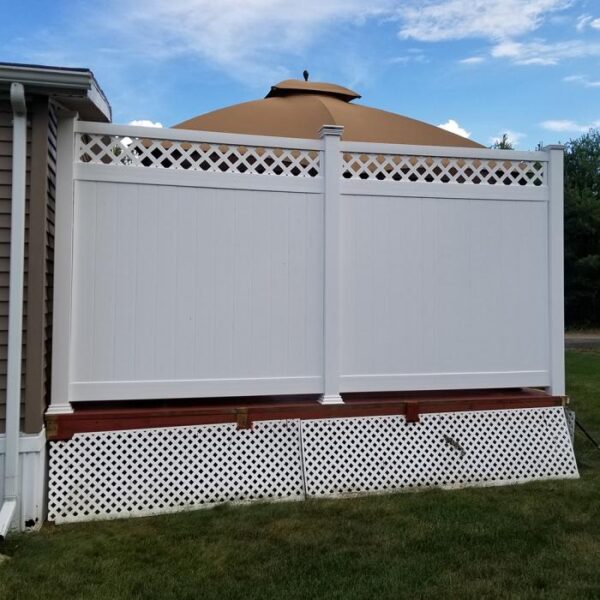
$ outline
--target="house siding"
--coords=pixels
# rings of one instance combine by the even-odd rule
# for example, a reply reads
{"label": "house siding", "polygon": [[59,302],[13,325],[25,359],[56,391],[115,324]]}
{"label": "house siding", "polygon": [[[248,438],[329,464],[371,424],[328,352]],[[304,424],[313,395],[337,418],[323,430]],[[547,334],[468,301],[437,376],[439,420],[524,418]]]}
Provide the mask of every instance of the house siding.
{"label": "house siding", "polygon": [[[4,432],[5,424],[6,384],[8,346],[8,324],[10,260],[11,210],[12,170],[12,109],[8,97],[0,100],[0,252],[0,433]],[[27,157],[26,220],[26,239],[28,238],[30,175],[31,145],[30,129],[28,125]],[[25,365],[25,356],[23,353],[23,365],[21,407],[21,426],[23,426]],[[23,339],[25,341],[27,317],[27,301],[25,296],[23,310]],[[26,241],[25,250],[25,271],[27,274],[28,262],[28,245]],[[27,289],[27,278],[25,274],[25,295]]]}
{"label": "house siding", "polygon": [[[23,349],[21,401],[21,430],[27,433],[38,433],[43,425],[43,415],[49,392],[49,357],[51,336],[52,284],[55,161],[56,153],[56,117],[54,109],[45,98],[28,98],[27,184],[26,191],[26,226],[23,321]],[[6,381],[8,346],[8,321],[10,265],[12,149],[12,110],[8,97],[0,97],[0,434],[5,430]]]}
{"label": "house siding", "polygon": [[29,218],[29,261],[27,298],[28,308],[28,324],[26,344],[25,407],[23,429],[26,433],[38,433],[43,425],[43,416],[48,400],[49,393],[52,295],[52,268],[54,236],[54,198],[56,163],[56,111],[47,98],[38,98],[31,103],[32,134],[31,195]]}

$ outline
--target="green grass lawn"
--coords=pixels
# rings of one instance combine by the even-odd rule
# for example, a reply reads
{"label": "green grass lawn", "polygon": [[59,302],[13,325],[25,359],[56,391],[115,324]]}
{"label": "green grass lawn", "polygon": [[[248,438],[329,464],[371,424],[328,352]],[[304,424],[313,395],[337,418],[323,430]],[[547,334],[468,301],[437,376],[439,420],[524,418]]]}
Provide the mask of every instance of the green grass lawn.
{"label": "green grass lawn", "polygon": [[[342,599],[417,598],[600,598],[600,453],[579,435],[575,440],[582,479],[496,488],[408,493],[352,499],[228,507],[160,517],[44,528],[39,534],[11,536],[0,551],[12,557],[0,566],[0,598],[13,599],[207,599],[261,599],[338,598]],[[568,352],[568,390],[575,408],[587,429],[600,438],[600,352]]]}

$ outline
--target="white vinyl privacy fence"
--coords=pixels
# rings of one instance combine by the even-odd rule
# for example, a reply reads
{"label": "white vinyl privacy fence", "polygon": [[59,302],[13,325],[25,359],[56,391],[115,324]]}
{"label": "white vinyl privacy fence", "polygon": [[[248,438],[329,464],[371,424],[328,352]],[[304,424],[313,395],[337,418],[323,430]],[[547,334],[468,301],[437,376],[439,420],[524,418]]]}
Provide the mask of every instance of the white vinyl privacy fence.
{"label": "white vinyl privacy fence", "polygon": [[66,119],[60,125],[52,412],[75,401],[321,393],[324,402],[337,402],[342,392],[542,386],[564,394],[562,354],[562,149],[532,152],[392,145],[342,142],[340,127],[324,126],[320,140],[288,139],[98,124]]}

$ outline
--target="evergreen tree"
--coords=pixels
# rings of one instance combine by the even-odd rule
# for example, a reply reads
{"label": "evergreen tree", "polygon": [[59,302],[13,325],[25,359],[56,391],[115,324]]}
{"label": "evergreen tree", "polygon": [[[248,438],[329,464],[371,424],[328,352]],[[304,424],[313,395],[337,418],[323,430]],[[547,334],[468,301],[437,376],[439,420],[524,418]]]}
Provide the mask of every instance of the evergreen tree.
{"label": "evergreen tree", "polygon": [[565,155],[565,305],[567,326],[600,326],[600,130],[590,130],[590,132],[566,144]]}
{"label": "evergreen tree", "polygon": [[514,150],[513,144],[509,141],[507,132],[504,134],[492,144],[491,148],[493,149]]}

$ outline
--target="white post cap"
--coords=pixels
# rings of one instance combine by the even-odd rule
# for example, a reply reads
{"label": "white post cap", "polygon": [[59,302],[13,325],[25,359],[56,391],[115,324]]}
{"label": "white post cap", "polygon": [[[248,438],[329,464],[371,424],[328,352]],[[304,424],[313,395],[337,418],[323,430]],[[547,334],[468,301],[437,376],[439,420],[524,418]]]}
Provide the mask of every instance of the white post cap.
{"label": "white post cap", "polygon": [[338,125],[323,125],[319,131],[320,138],[327,136],[334,136],[341,137],[344,130],[344,126]]}

